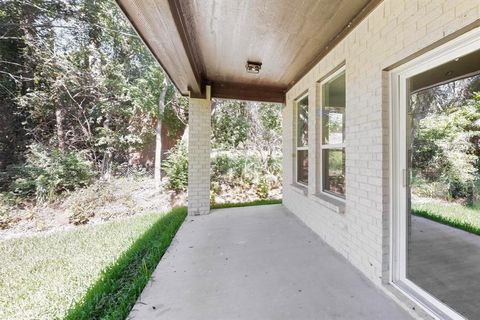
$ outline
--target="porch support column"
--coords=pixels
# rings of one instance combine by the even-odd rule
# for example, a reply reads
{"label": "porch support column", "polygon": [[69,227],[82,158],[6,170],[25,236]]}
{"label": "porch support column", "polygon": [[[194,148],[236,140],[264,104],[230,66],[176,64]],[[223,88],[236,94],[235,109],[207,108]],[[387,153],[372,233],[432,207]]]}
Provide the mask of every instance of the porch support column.
{"label": "porch support column", "polygon": [[210,86],[206,86],[206,99],[190,98],[189,103],[189,110],[188,157],[189,161],[188,176],[188,215],[199,215],[208,214],[210,210],[210,167],[211,137],[211,103]]}

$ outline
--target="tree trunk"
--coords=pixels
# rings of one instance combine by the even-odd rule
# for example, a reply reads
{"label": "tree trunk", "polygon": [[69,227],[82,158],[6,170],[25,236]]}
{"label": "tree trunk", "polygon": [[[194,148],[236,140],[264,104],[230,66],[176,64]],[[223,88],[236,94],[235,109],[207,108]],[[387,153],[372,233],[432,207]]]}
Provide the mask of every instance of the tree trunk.
{"label": "tree trunk", "polygon": [[161,135],[162,121],[160,117],[157,120],[155,131],[156,135],[155,159],[154,170],[154,178],[156,187],[160,186],[162,176],[161,175],[161,154],[162,146]]}
{"label": "tree trunk", "polygon": [[[102,179],[107,181],[110,180],[111,176],[111,171],[112,153],[110,147],[110,145],[107,145],[102,162]],[[109,110],[107,110],[106,114],[106,118],[103,124],[103,126],[105,130],[109,135],[110,133],[110,127],[111,115]]]}
{"label": "tree trunk", "polygon": [[65,142],[64,123],[64,119],[65,115],[62,107],[58,107],[55,112],[56,120],[56,131],[58,142],[58,146],[61,151],[65,151]]}
{"label": "tree trunk", "polygon": [[156,134],[155,162],[154,167],[154,179],[156,187],[159,188],[161,184],[162,175],[161,171],[162,159],[162,138],[161,134],[163,113],[165,109],[165,103],[166,95],[168,87],[168,83],[166,77],[165,77],[162,88],[160,94],[158,108],[158,113],[156,126],[155,130]]}

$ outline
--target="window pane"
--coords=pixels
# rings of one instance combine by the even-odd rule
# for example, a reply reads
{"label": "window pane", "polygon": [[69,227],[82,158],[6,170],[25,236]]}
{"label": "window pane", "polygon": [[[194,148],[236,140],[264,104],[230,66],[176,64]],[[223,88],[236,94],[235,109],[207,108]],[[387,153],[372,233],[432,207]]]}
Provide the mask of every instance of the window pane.
{"label": "window pane", "polygon": [[308,145],[308,96],[298,102],[297,107],[297,147],[303,147]]}
{"label": "window pane", "polygon": [[343,196],[345,193],[345,151],[340,149],[324,149],[323,152],[324,174],[324,191],[331,192]]}
{"label": "window pane", "polygon": [[345,90],[345,74],[344,72],[323,85],[322,123],[322,144],[340,144],[344,142],[345,116],[346,95]]}
{"label": "window pane", "polygon": [[308,184],[308,151],[306,150],[298,150],[297,153],[297,182],[305,184]]}

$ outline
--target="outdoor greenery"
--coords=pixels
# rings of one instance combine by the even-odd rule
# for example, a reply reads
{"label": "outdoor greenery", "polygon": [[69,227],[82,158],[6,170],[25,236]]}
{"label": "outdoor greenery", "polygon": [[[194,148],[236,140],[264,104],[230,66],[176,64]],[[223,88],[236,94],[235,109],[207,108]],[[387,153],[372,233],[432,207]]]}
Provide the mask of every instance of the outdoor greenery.
{"label": "outdoor greenery", "polygon": [[[232,101],[214,101],[212,109],[212,139],[211,176],[212,204],[216,203],[216,199],[224,195],[231,195],[229,199],[222,199],[222,202],[243,202],[249,199],[241,196],[250,191],[253,197],[263,199],[269,198],[272,189],[280,190],[281,182],[281,105],[260,103]],[[163,163],[163,169],[168,179],[167,185],[171,190],[186,191],[188,182],[188,156],[186,143],[181,141],[167,153],[167,158]]]}
{"label": "outdoor greenery", "polygon": [[[161,143],[155,143],[155,137],[162,135],[162,141],[181,138],[187,120],[188,100],[177,93],[174,88],[113,0],[6,0],[0,8],[0,25],[2,29],[0,40],[0,151],[1,191],[11,191],[12,195],[20,199],[32,197],[45,200],[64,191],[83,187],[95,178],[109,179],[122,165],[152,167],[154,160],[152,149],[161,148]],[[71,177],[69,185],[64,185],[67,180],[54,174],[63,174]],[[41,164],[38,160],[45,161],[48,165]],[[45,182],[51,178],[55,182]]]}
{"label": "outdoor greenery", "polygon": [[279,196],[282,170],[281,163],[282,156],[281,147],[281,105],[249,102],[229,101],[219,101],[214,104],[212,112],[212,145],[211,168],[211,203],[224,202],[247,202],[255,198],[264,199]]}
{"label": "outdoor greenery", "polygon": [[176,146],[171,149],[167,154],[167,158],[163,164],[163,169],[165,173],[168,178],[168,182],[167,184],[168,188],[179,191],[186,191],[188,183],[188,156],[187,145],[183,141],[179,141]]}
{"label": "outdoor greenery", "polygon": [[411,125],[410,140],[412,173],[411,177],[412,199],[412,213],[419,215],[478,234],[480,224],[479,196],[480,180],[480,75],[471,77],[454,81],[414,93],[411,97]]}
{"label": "outdoor greenery", "polygon": [[[4,263],[0,266],[0,319],[54,319],[64,317],[68,310],[70,319],[124,318],[184,217],[186,209],[175,209],[164,218],[147,212],[166,212],[175,206],[185,206],[188,181],[188,98],[181,96],[133,29],[114,0],[5,0],[0,5],[0,178],[0,247]],[[247,202],[251,205],[277,203],[281,193],[281,105],[262,103],[214,100],[212,104],[212,204]]]}
{"label": "outdoor greenery", "polygon": [[467,206],[456,203],[451,203],[432,202],[428,203],[414,203],[412,207],[412,214],[423,217],[470,232],[475,234],[480,235],[480,209],[476,206]]}
{"label": "outdoor greenery", "polygon": [[69,311],[65,319],[77,320],[84,319],[125,319],[138,298],[160,260],[166,251],[180,226],[187,214],[186,208],[176,208],[163,216],[148,229],[144,234],[140,236],[122,256],[104,271],[100,277],[81,300]]}
{"label": "outdoor greenery", "polygon": [[281,204],[283,200],[279,199],[271,199],[267,200],[257,200],[249,202],[237,203],[228,203],[216,204],[212,206],[212,209],[220,209],[227,208],[242,207],[255,206],[266,205]]}
{"label": "outdoor greenery", "polygon": [[[0,241],[0,250],[2,257],[2,263],[0,267],[0,319],[50,319],[63,318],[70,307],[83,300],[89,287],[100,279],[104,279],[114,271],[103,271],[112,269],[114,265],[124,264],[128,256],[132,257],[143,241],[143,245],[151,246],[147,239],[154,233],[156,245],[151,247],[148,252],[143,251],[141,259],[144,255],[147,263],[153,263],[148,258],[157,250],[163,250],[173,233],[172,223],[181,223],[184,212],[178,210],[166,216],[162,214],[147,214],[101,224],[80,227],[60,232]],[[137,285],[137,292],[139,285],[132,282],[129,286]],[[124,285],[120,283],[111,285]]]}
{"label": "outdoor greenery", "polygon": [[[15,204],[38,202],[50,202],[61,198],[62,194],[83,188],[99,179],[107,181],[126,172],[143,170],[154,173],[157,186],[161,186],[162,170],[166,188],[181,192],[186,191],[188,162],[187,147],[188,99],[180,96],[113,0],[7,0],[0,9],[0,24],[5,31],[0,38],[0,182],[0,198]],[[269,197],[271,189],[278,189],[280,185],[281,105],[232,101],[214,101],[212,108],[212,173],[214,189],[220,192],[240,192],[247,189],[262,197]]]}
{"label": "outdoor greenery", "polygon": [[29,146],[29,150],[24,164],[12,167],[14,173],[15,179],[10,185],[10,194],[21,198],[36,197],[38,202],[54,199],[55,196],[66,191],[72,191],[79,188],[88,186],[93,181],[94,173],[90,163],[74,152],[61,152],[57,149],[49,150],[45,147],[34,143]]}

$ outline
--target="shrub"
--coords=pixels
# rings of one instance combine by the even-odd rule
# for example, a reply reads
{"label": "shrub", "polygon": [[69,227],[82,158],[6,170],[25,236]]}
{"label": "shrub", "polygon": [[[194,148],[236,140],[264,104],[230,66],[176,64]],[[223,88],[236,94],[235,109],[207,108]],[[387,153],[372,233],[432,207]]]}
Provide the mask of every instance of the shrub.
{"label": "shrub", "polygon": [[420,175],[413,175],[411,183],[412,192],[416,195],[422,197],[434,198],[438,198],[448,200],[449,198],[449,187],[446,183],[439,181],[435,181],[431,182],[426,180]]}
{"label": "shrub", "polygon": [[269,185],[265,177],[263,175],[259,180],[259,181],[256,192],[257,196],[261,199],[267,199],[269,194]]}
{"label": "shrub", "polygon": [[165,173],[168,178],[167,187],[174,190],[179,191],[186,191],[188,183],[188,159],[187,146],[183,141],[179,141],[176,146],[171,149],[168,153],[167,159],[163,163],[162,167]]}
{"label": "shrub", "polygon": [[211,162],[212,181],[216,182],[230,184],[228,185],[243,184],[250,185],[259,179],[259,175],[263,171],[263,167],[258,157],[244,154],[235,154],[231,152],[221,153],[214,156]]}
{"label": "shrub", "polygon": [[69,222],[75,225],[79,225],[88,223],[90,219],[94,217],[98,208],[118,200],[114,194],[112,185],[113,184],[98,180],[95,184],[76,193],[69,199],[70,203],[68,207],[69,217]]}
{"label": "shrub", "polygon": [[8,186],[10,185],[10,178],[7,173],[6,171],[0,171],[0,192],[3,192],[8,190]]}
{"label": "shrub", "polygon": [[12,225],[18,222],[18,218],[12,217],[11,212],[12,208],[9,200],[5,194],[0,193],[0,230],[7,229]]}
{"label": "shrub", "polygon": [[448,188],[448,197],[453,199],[466,198],[473,198],[474,183],[478,178],[478,155],[480,151],[478,144],[480,137],[480,95],[476,94],[472,99],[467,100],[460,104],[454,104],[446,106],[441,110],[428,110],[427,114],[416,123],[412,149],[412,160],[416,173],[429,183],[436,183],[445,184]]}
{"label": "shrub", "polygon": [[49,149],[38,144],[34,144],[30,146],[25,163],[14,168],[14,180],[9,190],[16,196],[22,198],[34,197],[39,201],[51,200],[56,196],[66,191],[70,191],[88,186],[93,180],[94,174],[90,163],[82,158],[81,154],[74,152],[62,152],[57,149]]}

